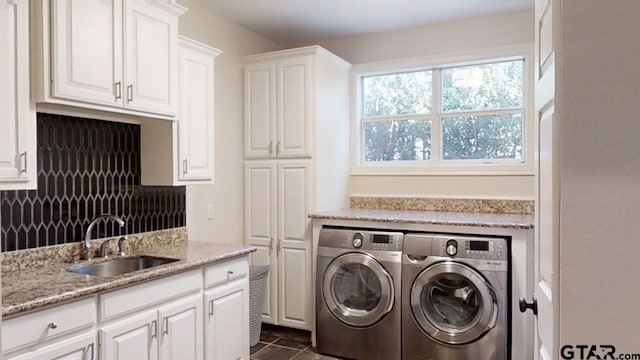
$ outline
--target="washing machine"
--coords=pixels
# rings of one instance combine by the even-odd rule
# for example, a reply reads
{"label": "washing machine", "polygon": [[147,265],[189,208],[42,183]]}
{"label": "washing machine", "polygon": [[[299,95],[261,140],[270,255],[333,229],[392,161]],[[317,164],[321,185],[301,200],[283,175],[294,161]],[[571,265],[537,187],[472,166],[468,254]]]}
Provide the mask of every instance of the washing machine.
{"label": "washing machine", "polygon": [[507,239],[439,234],[406,234],[404,238],[402,262],[402,359],[421,360],[497,360],[510,359],[510,303],[509,244]]}
{"label": "washing machine", "polygon": [[403,237],[402,232],[336,228],[324,228],[320,231],[317,255],[316,288],[316,343],[318,352],[347,359],[374,360],[384,360],[401,359],[401,256]]}

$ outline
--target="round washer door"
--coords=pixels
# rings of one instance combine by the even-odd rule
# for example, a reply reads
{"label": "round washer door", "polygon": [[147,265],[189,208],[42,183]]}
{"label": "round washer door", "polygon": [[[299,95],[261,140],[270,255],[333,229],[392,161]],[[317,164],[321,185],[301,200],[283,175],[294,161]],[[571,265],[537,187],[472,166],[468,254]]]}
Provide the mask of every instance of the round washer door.
{"label": "round washer door", "polygon": [[498,309],[495,291],[482,275],[467,265],[456,262],[447,261],[434,264],[428,267],[419,274],[414,281],[410,296],[411,311],[416,322],[424,333],[439,342],[452,345],[470,343],[480,338],[495,325]]}
{"label": "round washer door", "polygon": [[356,327],[366,327],[374,324],[381,320],[392,309],[394,300],[393,279],[379,262],[370,255],[362,253],[347,253],[335,258],[328,266],[323,276],[322,293],[324,301],[332,315],[345,324]]}

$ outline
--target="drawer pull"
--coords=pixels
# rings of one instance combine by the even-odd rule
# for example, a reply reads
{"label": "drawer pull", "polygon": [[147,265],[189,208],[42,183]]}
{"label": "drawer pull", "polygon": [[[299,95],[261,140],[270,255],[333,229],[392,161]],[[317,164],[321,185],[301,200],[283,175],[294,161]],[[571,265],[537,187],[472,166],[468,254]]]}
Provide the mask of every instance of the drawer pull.
{"label": "drawer pull", "polygon": [[91,360],[94,360],[95,354],[94,343],[92,342],[87,348],[87,352],[88,350],[91,356]]}
{"label": "drawer pull", "polygon": [[235,273],[234,272],[230,270],[228,271],[227,272],[227,281],[230,280],[231,276]]}
{"label": "drawer pull", "polygon": [[49,328],[47,329],[56,329],[58,326],[56,322],[50,322],[47,327]]}

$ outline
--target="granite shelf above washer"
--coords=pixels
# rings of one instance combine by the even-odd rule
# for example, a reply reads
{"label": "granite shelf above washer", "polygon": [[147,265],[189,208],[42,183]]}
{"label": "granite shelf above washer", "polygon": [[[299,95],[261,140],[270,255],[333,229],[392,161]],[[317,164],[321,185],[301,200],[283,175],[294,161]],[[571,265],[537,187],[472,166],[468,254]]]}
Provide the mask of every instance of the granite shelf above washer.
{"label": "granite shelf above washer", "polygon": [[15,316],[56,304],[97,294],[141,282],[156,279],[223,260],[249,254],[257,249],[250,246],[227,244],[216,244],[205,242],[182,241],[177,243],[172,246],[142,249],[129,255],[147,255],[179,259],[179,261],[147,269],[110,277],[99,277],[77,274],[66,270],[73,265],[66,263],[60,263],[3,273],[2,278],[2,317],[8,317]]}
{"label": "granite shelf above washer", "polygon": [[380,222],[437,225],[470,226],[498,228],[523,229],[534,229],[534,215],[528,214],[475,213],[463,212],[429,211],[384,210],[372,209],[341,209],[309,214],[309,218],[316,219],[346,220]]}

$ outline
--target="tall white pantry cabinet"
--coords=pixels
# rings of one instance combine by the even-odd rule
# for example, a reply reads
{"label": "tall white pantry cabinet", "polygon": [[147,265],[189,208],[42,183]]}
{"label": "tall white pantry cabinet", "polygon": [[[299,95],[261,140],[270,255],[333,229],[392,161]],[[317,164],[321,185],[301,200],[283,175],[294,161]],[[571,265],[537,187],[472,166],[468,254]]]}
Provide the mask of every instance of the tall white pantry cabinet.
{"label": "tall white pantry cabinet", "polygon": [[311,223],[308,218],[308,213],[347,207],[348,201],[347,191],[349,167],[348,157],[349,149],[349,63],[318,45],[244,57],[244,155],[245,243],[259,248],[251,256],[251,265],[270,265],[262,318],[263,322],[302,329],[311,330],[313,319],[313,296]]}

